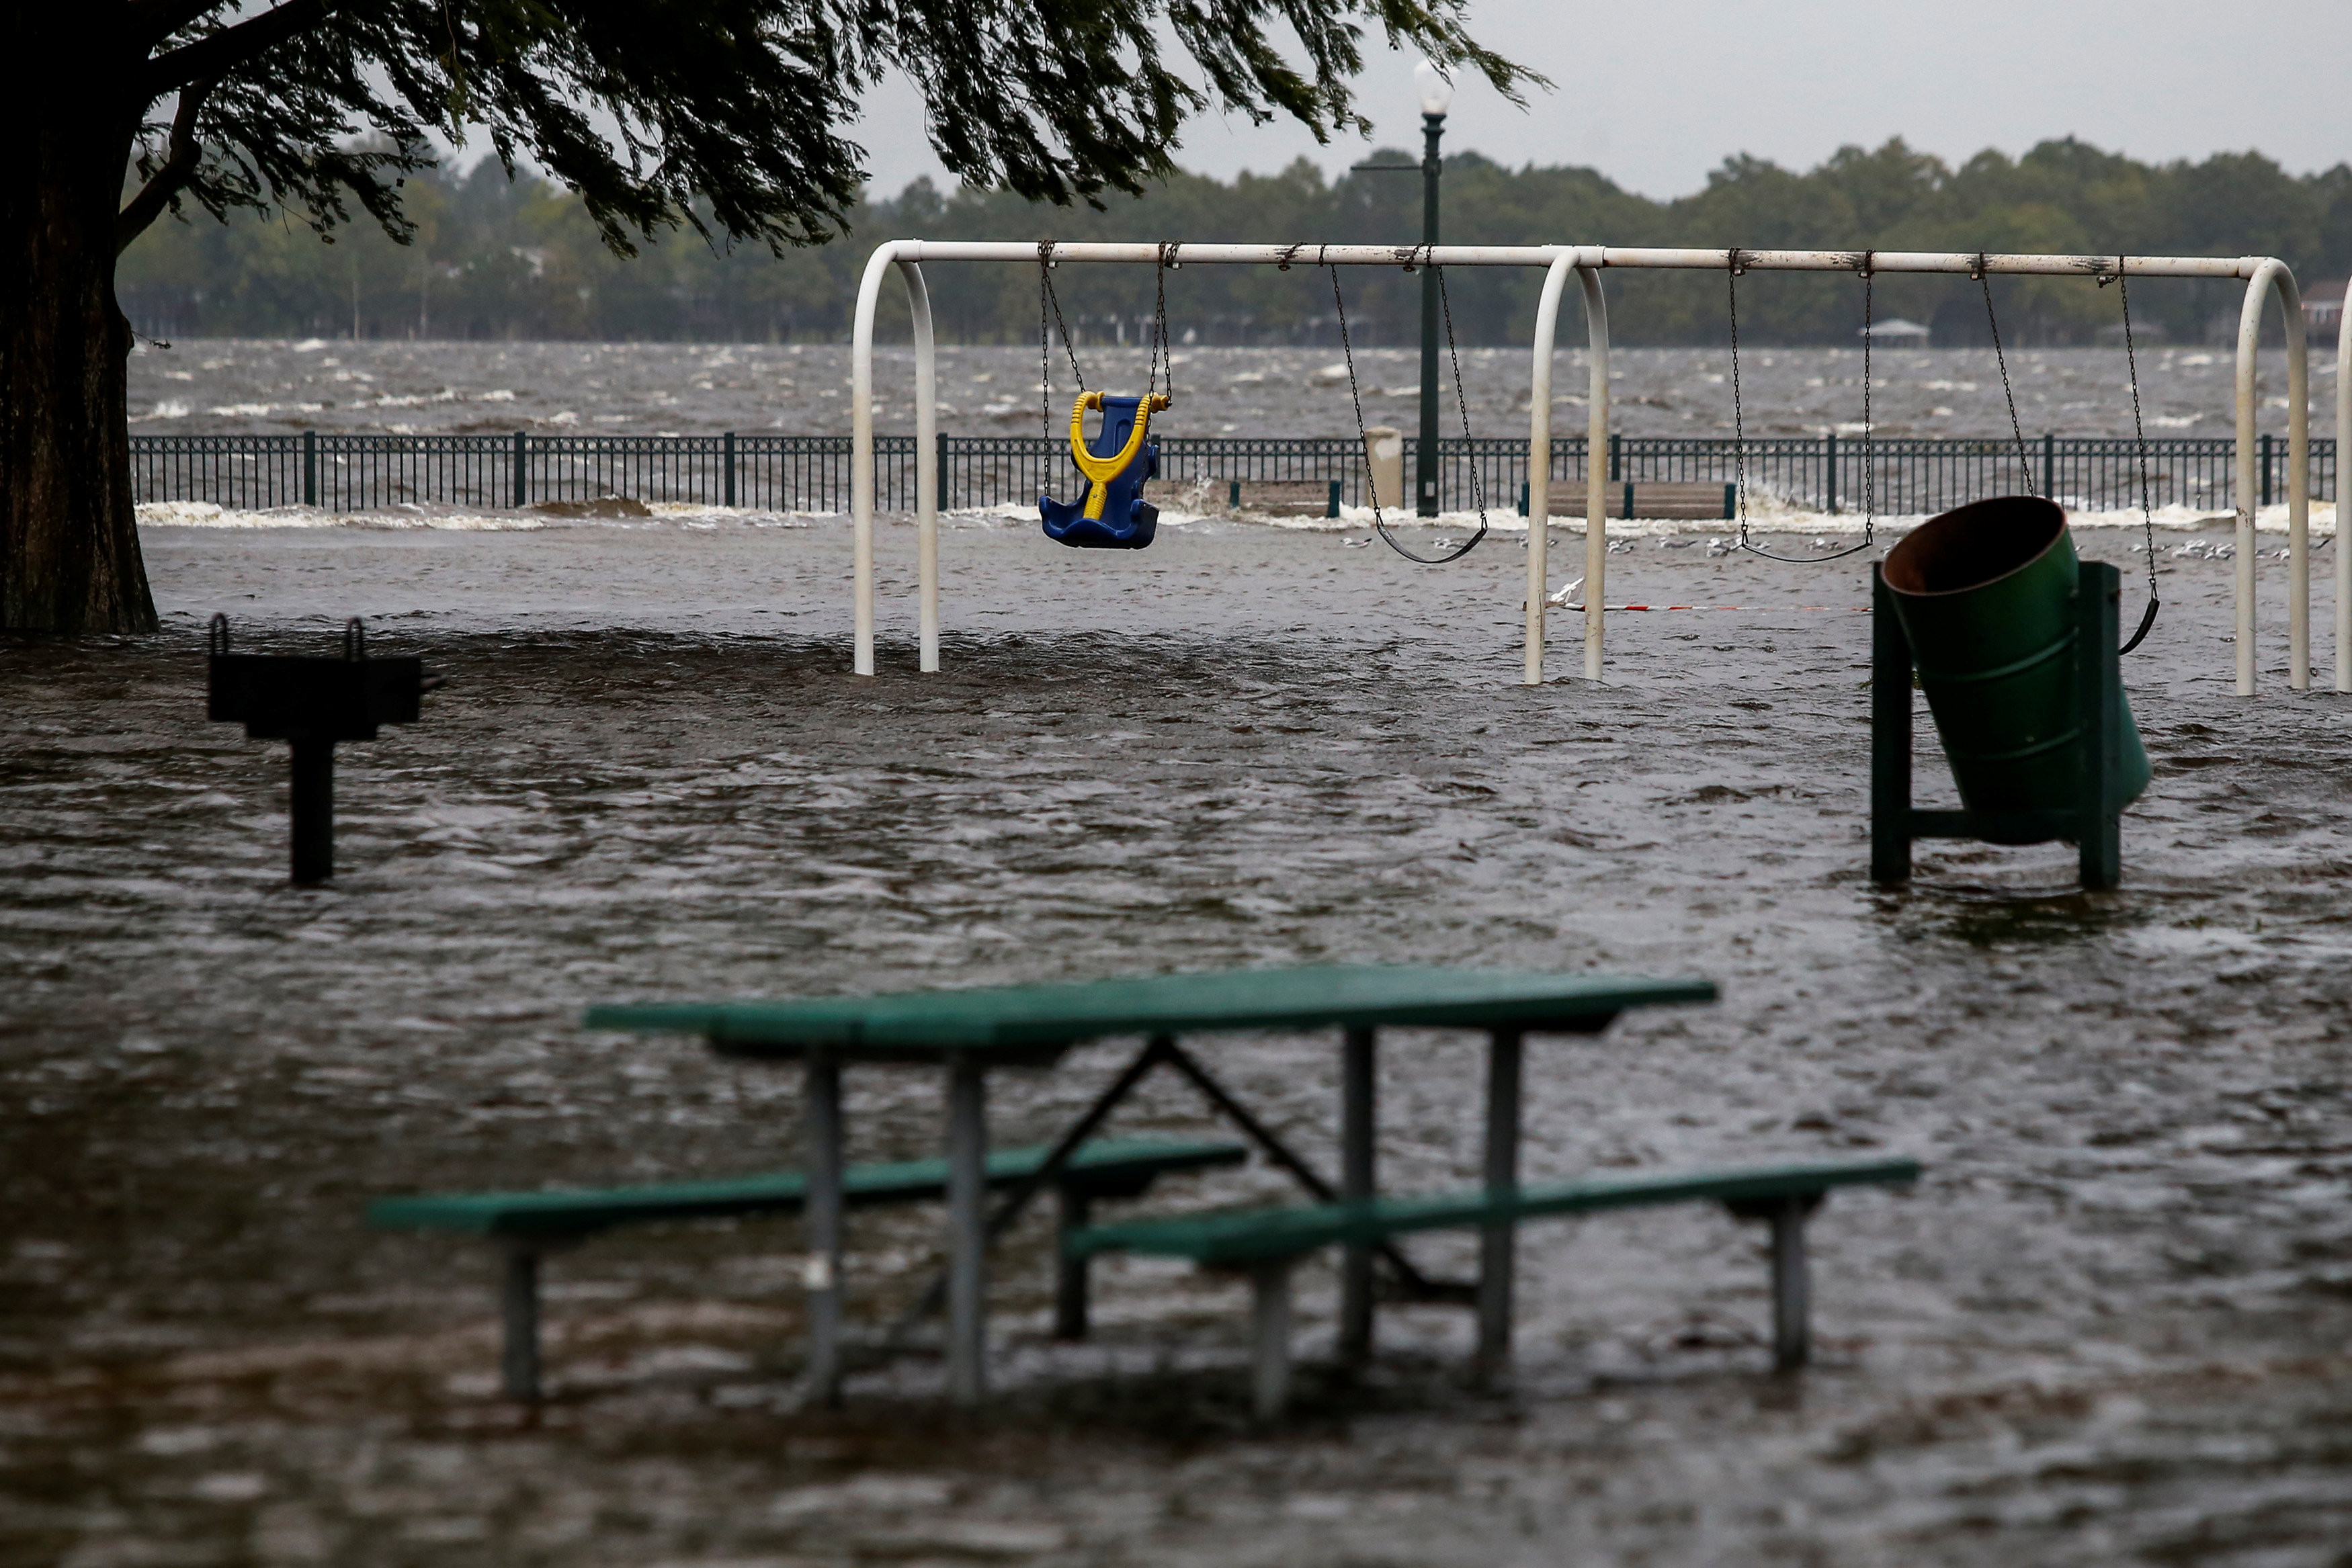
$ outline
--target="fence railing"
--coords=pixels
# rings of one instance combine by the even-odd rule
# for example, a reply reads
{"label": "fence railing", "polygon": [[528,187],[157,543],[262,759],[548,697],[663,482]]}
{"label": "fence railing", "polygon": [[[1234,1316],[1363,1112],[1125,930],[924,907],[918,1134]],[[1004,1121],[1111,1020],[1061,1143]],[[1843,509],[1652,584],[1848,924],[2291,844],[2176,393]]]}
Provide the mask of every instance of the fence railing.
{"label": "fence railing", "polygon": [[[1745,471],[1748,486],[1798,506],[1828,512],[1931,513],[1984,496],[2033,490],[2079,510],[2116,510],[2139,505],[2140,474],[2137,447],[2130,439],[2042,436],[2025,444],[1994,439],[1853,438],[1832,434],[1819,438],[1770,438],[1747,443]],[[2147,443],[2147,491],[2151,505],[2226,508],[2233,505],[2234,440],[2228,438],[2164,438]],[[1653,438],[1612,437],[1609,478],[1729,482],[1740,476],[1735,443],[1717,438]],[[2266,434],[2258,455],[2262,505],[2284,497],[2286,443]],[[2334,496],[2336,457],[2333,442],[2312,443],[2314,489],[2319,499]],[[1555,452],[1555,478],[1582,476],[1581,452],[1566,475]]]}
{"label": "fence railing", "polygon": [[[346,512],[419,503],[502,510],[606,497],[790,512],[842,513],[849,507],[851,445],[848,436],[731,434],[701,436],[303,434],[131,436],[135,494],[141,501],[203,501],[238,510],[304,505]],[[1750,495],[1828,512],[1927,513],[2031,485],[2075,509],[2126,509],[2139,502],[2138,450],[2130,439],[2044,435],[2026,445],[1990,439],[1862,438],[1836,435],[1753,439],[1740,451],[1728,438],[1612,436],[1605,458],[1612,481],[1731,482],[1744,475]],[[1348,504],[1365,505],[1365,461],[1353,437],[1171,437],[1161,440],[1161,480],[1172,489],[1241,481],[1339,481]],[[1027,435],[939,436],[939,503],[944,509],[1031,504],[1042,490],[1070,497],[1081,482],[1065,443]],[[1441,506],[1519,510],[1528,477],[1526,442],[1489,437],[1440,443]],[[2233,507],[2234,440],[2168,437],[2148,443],[2148,486],[2152,503],[2222,510]],[[902,434],[876,437],[877,507],[889,513],[914,508],[917,441]],[[2261,505],[2285,499],[2287,442],[2264,434],[2257,458]],[[1549,476],[1556,484],[1581,482],[1589,457],[1582,436],[1553,441]],[[2336,496],[2336,443],[2311,441],[2314,498]],[[1414,472],[1417,442],[1405,438],[1404,472]]]}

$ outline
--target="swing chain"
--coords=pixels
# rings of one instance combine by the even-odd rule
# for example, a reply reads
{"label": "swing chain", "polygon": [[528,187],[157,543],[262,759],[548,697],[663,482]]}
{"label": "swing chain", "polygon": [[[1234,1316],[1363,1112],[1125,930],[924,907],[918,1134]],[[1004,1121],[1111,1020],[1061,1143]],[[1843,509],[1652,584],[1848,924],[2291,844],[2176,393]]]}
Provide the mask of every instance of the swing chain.
{"label": "swing chain", "polygon": [[1046,281],[1052,241],[1040,243],[1040,288],[1039,292],[1041,373],[1040,380],[1041,412],[1041,438],[1050,444],[1052,439],[1050,370],[1050,338],[1047,316],[1048,286]]}
{"label": "swing chain", "polygon": [[1777,554],[1754,544],[1749,538],[1746,496],[1744,422],[1737,310],[1737,278],[1746,271],[1741,251],[1735,247],[1726,253],[1731,322],[1732,382],[1735,405],[1735,487],[1739,525],[1738,549],[1764,559],[1791,564],[1810,564],[1830,561],[1874,548],[1875,465],[1871,411],[1872,348],[1874,315],[1874,272],[1870,252],[1860,253],[1853,265],[1865,284],[1864,393],[1865,533],[1861,543],[1826,555],[1801,557]]}
{"label": "swing chain", "polygon": [[1981,288],[1997,361],[2018,453],[2025,495],[2038,495],[2033,479],[2031,461],[2022,433],[1990,287],[1989,267],[1986,253],[1979,251],[1975,276]]}
{"label": "swing chain", "polygon": [[1046,315],[1049,303],[1054,325],[1057,329],[1081,397],[1087,392],[1084,380],[1050,276],[1055,242],[1049,240],[1039,242],[1041,392],[1041,434],[1050,445],[1054,441],[1052,398],[1050,383],[1050,344],[1046,329]]}
{"label": "swing chain", "polygon": [[[1376,486],[1368,481],[1367,492],[1373,510],[1375,531],[1396,553],[1418,564],[1432,565],[1450,563],[1465,555],[1486,537],[1487,531],[1482,490],[1480,494],[1481,527],[1475,536],[1446,555],[1423,558],[1407,549],[1387,528]],[[1337,266],[1322,260],[1331,277],[1337,319],[1340,333],[1351,398],[1359,429],[1360,441],[1369,459],[1369,440]],[[1454,361],[1457,398],[1462,402],[1466,436],[1467,433],[1466,400],[1463,392],[1457,356]],[[1442,301],[1444,298],[1443,272],[1439,272]]]}
{"label": "swing chain", "polygon": [[2137,629],[2118,652],[2130,653],[2145,640],[2155,624],[2160,604],[2152,517],[2152,500],[2147,444],[2144,426],[2140,389],[2137,370],[2135,337],[2129,308],[2125,256],[2119,256],[2115,279],[2118,286],[2123,316],[2130,390],[2132,394],[2137,467],[2143,520],[2143,540],[2148,587],[2148,601]]}
{"label": "swing chain", "polygon": [[1459,364],[1455,335],[1450,314],[1450,300],[1443,267],[1433,267],[1439,286],[1448,348],[1470,469],[1474,503],[1479,514],[1480,525],[1478,531],[1456,554],[1465,553],[1484,538],[1490,528],[1484,494],[1482,475],[1473,438],[1463,377]]}
{"label": "swing chain", "polygon": [[1745,468],[1744,408],[1739,346],[1737,283],[1744,269],[1738,247],[1728,250],[1727,272],[1730,330],[1731,374],[1735,420],[1735,494],[1738,507],[1738,545],[1741,549],[1753,549],[1749,538]]}
{"label": "swing chain", "polygon": [[1147,382],[1147,398],[1155,391],[1161,374],[1163,356],[1169,399],[1173,401],[1172,350],[1169,344],[1165,296],[1165,273],[1180,265],[1177,259],[1181,243],[1165,243],[1157,246],[1155,275],[1156,297],[1155,334]]}
{"label": "swing chain", "polygon": [[1050,281],[1050,270],[1055,265],[1052,255],[1055,242],[1048,240],[1038,244],[1041,302],[1041,360],[1048,359],[1045,326],[1046,307],[1050,304],[1053,322],[1060,339],[1079,392],[1083,393],[1087,389],[1058,299],[1058,294]]}
{"label": "swing chain", "polygon": [[1865,538],[1862,548],[1868,549],[1874,533],[1876,469],[1875,465],[1875,427],[1873,409],[1874,328],[1874,253],[1864,252],[1861,269],[1865,290],[1865,322],[1864,331],[1863,422],[1865,516]]}

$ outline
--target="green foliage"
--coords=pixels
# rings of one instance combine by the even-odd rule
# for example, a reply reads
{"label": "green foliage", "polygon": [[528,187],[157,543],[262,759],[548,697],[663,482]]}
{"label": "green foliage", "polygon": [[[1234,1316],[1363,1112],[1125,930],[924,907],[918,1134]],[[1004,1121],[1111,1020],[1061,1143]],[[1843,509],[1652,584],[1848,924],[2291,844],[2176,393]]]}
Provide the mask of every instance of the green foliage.
{"label": "green foliage", "polygon": [[1184,118],[1213,107],[1259,121],[1287,113],[1320,136],[1362,127],[1348,82],[1362,68],[1362,25],[1451,68],[1477,73],[1511,97],[1534,78],[1475,43],[1460,24],[1465,0],[289,0],[253,12],[238,0],[131,0],[120,28],[140,112],[172,114],[142,125],[131,162],[139,188],[124,210],[118,237],[126,246],[164,209],[288,214],[322,234],[350,221],[352,199],[394,237],[407,237],[404,179],[429,162],[428,131],[484,134],[504,170],[527,160],[578,196],[604,243],[620,254],[677,227],[782,249],[828,238],[859,194],[863,153],[837,130],[848,106],[894,66],[924,90],[934,146],[958,177],[1056,204],[1143,189],[1173,170],[1167,152]]}
{"label": "green foliage", "polygon": [[[415,241],[404,250],[376,234],[349,235],[331,249],[286,222],[164,225],[122,258],[124,298],[149,329],[263,334],[396,335],[543,338],[833,339],[845,335],[866,244],[902,235],[944,239],[1391,241],[1420,234],[1420,179],[1370,172],[1329,181],[1310,162],[1223,183],[1181,172],[1097,208],[1032,203],[1009,191],[912,184],[894,199],[848,210],[858,239],[783,255],[676,237],[625,261],[608,252],[585,203],[535,177],[510,182],[487,159],[467,176],[413,175],[405,190]],[[1591,169],[1505,167],[1470,152],[1446,160],[1445,238],[1468,243],[1605,242],[1609,244],[2282,255],[2307,284],[2341,277],[2352,260],[2352,166],[2300,178],[2252,153],[2153,167],[2069,140],[2042,144],[2016,161],[1989,151],[1952,169],[1895,141],[1874,151],[1849,148],[1804,173],[1744,156],[1725,162],[1700,193],[1663,204],[1624,192]],[[1211,342],[1334,341],[1328,276],[1301,268],[1182,268],[1167,280],[1172,328]],[[1721,276],[1625,273],[1609,278],[1613,331],[1628,343],[1720,343],[1727,322]],[[1740,283],[1743,333],[1753,342],[1853,343],[1861,288],[1844,277],[1750,274]],[[929,276],[942,336],[953,341],[1034,342],[1039,309],[1034,268],[942,265]],[[2117,321],[2113,293],[2071,278],[1999,279],[1993,287],[2010,342],[2091,341]],[[1153,308],[1151,270],[1066,266],[1055,274],[1065,313],[1089,338],[1138,331]],[[1530,330],[1534,292],[1524,277],[1463,270],[1448,279],[1457,332],[1465,343],[1519,344]],[[1968,279],[1887,276],[1877,284],[1878,312],[1933,322],[1939,343],[1985,340],[1982,295]],[[1350,324],[1363,341],[1412,342],[1418,331],[1418,279],[1365,269],[1345,278]],[[2217,314],[2235,321],[2237,286],[2167,283],[2135,289],[2134,308],[2151,329],[2193,340]],[[883,331],[903,330],[903,305],[886,289]]]}

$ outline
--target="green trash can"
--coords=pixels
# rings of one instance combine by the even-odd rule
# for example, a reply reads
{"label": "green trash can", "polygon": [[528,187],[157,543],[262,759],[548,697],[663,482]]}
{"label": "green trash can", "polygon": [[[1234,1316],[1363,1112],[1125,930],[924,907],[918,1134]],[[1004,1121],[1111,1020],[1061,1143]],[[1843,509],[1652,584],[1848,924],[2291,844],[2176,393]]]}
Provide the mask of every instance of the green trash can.
{"label": "green trash can", "polygon": [[[1931,517],[1890,550],[1882,570],[1963,803],[1972,812],[2070,810],[2077,807],[2081,761],[2075,657],[2078,562],[2061,507],[2034,497],[2004,497],[1976,503]],[[2145,790],[2152,772],[2125,698],[2109,807],[2117,810]]]}

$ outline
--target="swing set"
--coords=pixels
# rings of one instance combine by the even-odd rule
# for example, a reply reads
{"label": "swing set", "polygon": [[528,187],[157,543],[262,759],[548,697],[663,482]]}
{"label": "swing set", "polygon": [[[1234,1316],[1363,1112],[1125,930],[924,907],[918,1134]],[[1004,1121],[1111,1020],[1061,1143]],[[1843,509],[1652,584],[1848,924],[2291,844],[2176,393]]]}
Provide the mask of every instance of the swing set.
{"label": "swing set", "polygon": [[[854,674],[875,674],[873,331],[882,277],[896,269],[908,291],[915,349],[919,669],[939,670],[938,462],[935,342],[922,264],[926,261],[1028,262],[1039,267],[1041,370],[1051,371],[1045,322],[1061,319],[1049,274],[1060,263],[1153,265],[1158,273],[1156,336],[1144,393],[1122,398],[1087,389],[1066,326],[1060,336],[1080,393],[1069,415],[1068,440],[1087,489],[1077,503],[1039,498],[1046,536],[1079,548],[1148,548],[1159,513],[1140,494],[1159,467],[1150,416],[1173,406],[1172,364],[1162,393],[1167,273],[1185,263],[1329,268],[1353,393],[1355,382],[1337,269],[1343,267],[1539,267],[1544,273],[1532,343],[1523,682],[1543,681],[1553,350],[1561,298],[1571,273],[1580,287],[1588,330],[1588,454],[1607,451],[1609,433],[1609,335],[1601,277],[1608,269],[1724,270],[1732,316],[1735,440],[1741,549],[1779,560],[1827,561],[1874,546],[1874,476],[1869,433],[1872,282],[1880,272],[1964,274],[1982,286],[2005,388],[2010,388],[1989,281],[1992,274],[2078,277],[2119,286],[2138,443],[2144,538],[2148,546],[2148,601],[2131,647],[2146,637],[2158,615],[2152,524],[2127,279],[2145,277],[2246,280],[2236,354],[2235,674],[2240,695],[2255,692],[2255,371],[2262,312],[2273,293],[2288,327],[2289,606],[2290,686],[2310,686],[2308,372],[2299,293],[2291,270],[2277,258],[1537,246],[939,242],[887,241],[868,257],[854,316],[852,500],[855,559]],[[1850,549],[1811,558],[1770,557],[1748,535],[1737,321],[1738,279],[1750,271],[1846,272],[1864,287],[1864,540]],[[1607,539],[1604,465],[1587,461],[1583,676],[1602,678]],[[2352,692],[2352,555],[2336,553],[2336,690]],[[1474,471],[1479,533],[1444,557],[1415,557],[1390,533],[1374,494],[1375,530],[1402,555],[1429,565],[1460,559],[1487,533],[1485,498]],[[1040,374],[1047,432],[1052,423],[1050,373]],[[1457,358],[1453,368],[1465,435],[1469,423]],[[2022,462],[2024,444],[2011,391],[2008,402]],[[1102,416],[1091,441],[1083,427],[1090,411]]]}
{"label": "swing set", "polygon": [[[1041,427],[1047,441],[1052,439],[1052,364],[1047,326],[1049,313],[1080,395],[1072,409],[1068,438],[1074,462],[1089,483],[1082,507],[1040,496],[1041,518],[1046,537],[1077,548],[1148,548],[1156,534],[1157,508],[1140,499],[1140,486],[1158,473],[1158,446],[1147,440],[1149,416],[1171,405],[1174,386],[1165,298],[1166,272],[1181,266],[1180,244],[1162,245],[1155,270],[1155,318],[1144,396],[1128,399],[1088,391],[1052,281],[1056,246],[1050,241],[1038,245]],[[1444,565],[1471,552],[1490,532],[1481,476],[1474,465],[1470,479],[1481,523],[1475,536],[1442,557],[1417,556],[1388,530],[1376,481],[1367,483],[1376,532],[1396,553],[1421,565]],[[1369,451],[1369,437],[1337,265],[1328,265],[1360,444]],[[1465,441],[1473,436],[1443,268],[1435,267],[1457,404]],[[1091,441],[1084,434],[1084,414],[1099,409],[1103,423]],[[1157,394],[1164,362],[1169,393]]]}
{"label": "swing set", "polygon": [[[1771,553],[1751,540],[1748,513],[1744,418],[1738,323],[1738,279],[1745,269],[1740,250],[1733,249],[1727,271],[1730,349],[1730,379],[1734,406],[1734,491],[1738,497],[1738,549],[1777,561],[1800,565],[1831,560],[1874,549],[1875,513],[1875,426],[1873,415],[1874,322],[1874,271],[1864,270],[1862,410],[1864,531],[1862,542],[1827,555],[1791,557]],[[2153,629],[2161,605],[2155,558],[2150,476],[2127,280],[2119,267],[2116,274],[2098,277],[2099,287],[2117,283],[2131,397],[2147,581],[2147,604],[2137,629],[2119,652],[2128,653],[2139,646]],[[2046,499],[2037,488],[2008,369],[1989,276],[1980,257],[1974,277],[1979,281],[2019,461],[2024,496]]]}

